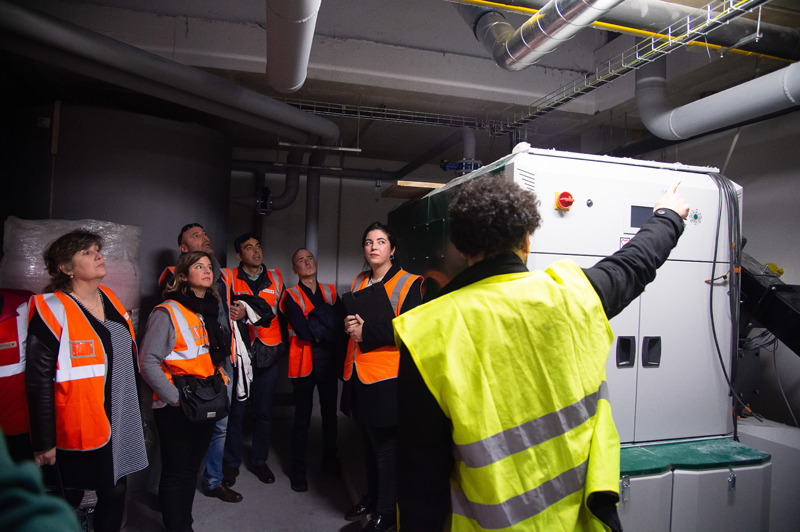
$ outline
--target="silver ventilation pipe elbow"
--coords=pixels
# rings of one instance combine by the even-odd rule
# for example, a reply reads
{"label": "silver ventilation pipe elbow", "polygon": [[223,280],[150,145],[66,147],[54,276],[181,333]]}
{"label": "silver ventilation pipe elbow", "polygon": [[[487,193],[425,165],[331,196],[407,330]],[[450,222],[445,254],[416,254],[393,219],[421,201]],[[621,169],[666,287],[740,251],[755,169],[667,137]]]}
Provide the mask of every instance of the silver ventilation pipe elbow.
{"label": "silver ventilation pipe elbow", "polygon": [[636,70],[636,104],[643,123],[651,133],[665,140],[682,140],[789,108],[800,104],[800,63],[795,63],[787,67],[718,93],[677,108],[669,106],[666,94],[666,61],[662,59]]}
{"label": "silver ventilation pipe elbow", "polygon": [[283,93],[291,93],[300,89],[305,82],[316,22],[321,0],[266,0],[267,38],[267,73],[269,81],[273,88]]}
{"label": "silver ventilation pipe elbow", "polygon": [[300,167],[303,162],[303,150],[299,148],[291,148],[288,153],[284,191],[281,195],[271,198],[271,203],[270,207],[273,211],[285,209],[295,201],[299,191]]}
{"label": "silver ventilation pipe elbow", "polygon": [[500,67],[510,71],[518,71],[534,64],[565,41],[570,39],[584,28],[596,21],[608,11],[620,4],[624,0],[551,0],[536,14],[515,31],[502,14],[496,10],[456,4],[456,8],[465,20],[473,29],[474,34]]}

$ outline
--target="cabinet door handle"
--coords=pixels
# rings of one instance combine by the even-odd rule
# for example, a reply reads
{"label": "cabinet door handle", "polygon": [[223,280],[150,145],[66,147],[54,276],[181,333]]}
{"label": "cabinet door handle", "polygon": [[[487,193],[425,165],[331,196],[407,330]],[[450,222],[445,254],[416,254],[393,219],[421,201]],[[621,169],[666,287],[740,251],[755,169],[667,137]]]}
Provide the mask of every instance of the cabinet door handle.
{"label": "cabinet door handle", "polygon": [[642,367],[659,367],[661,358],[661,337],[655,336],[647,336],[643,338],[642,351]]}
{"label": "cabinet door handle", "polygon": [[635,336],[620,336],[617,338],[616,357],[616,361],[617,367],[633,367],[635,363],[636,349],[636,340]]}

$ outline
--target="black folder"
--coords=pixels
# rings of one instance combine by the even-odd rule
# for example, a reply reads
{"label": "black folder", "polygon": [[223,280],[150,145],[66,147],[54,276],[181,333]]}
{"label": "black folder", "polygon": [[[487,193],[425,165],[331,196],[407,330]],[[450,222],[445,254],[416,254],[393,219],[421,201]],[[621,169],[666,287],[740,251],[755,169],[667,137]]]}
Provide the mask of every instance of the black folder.
{"label": "black folder", "polygon": [[[391,322],[395,317],[395,312],[387,295],[386,290],[382,282],[378,282],[355,292],[350,292],[344,293],[341,297],[345,307],[347,315],[354,315],[358,314],[364,322],[371,321],[378,321]],[[359,342],[359,347],[362,353],[368,352],[383,346],[383,344],[379,344],[364,342]]]}

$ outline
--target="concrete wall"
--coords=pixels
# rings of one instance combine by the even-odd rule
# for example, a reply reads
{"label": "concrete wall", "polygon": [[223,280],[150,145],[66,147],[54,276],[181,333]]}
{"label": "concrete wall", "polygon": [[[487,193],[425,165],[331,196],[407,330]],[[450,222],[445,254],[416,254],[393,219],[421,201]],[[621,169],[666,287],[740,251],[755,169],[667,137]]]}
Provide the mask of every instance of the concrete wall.
{"label": "concrete wall", "polygon": [[[748,240],[744,250],[761,263],[773,262],[785,271],[781,280],[788,284],[800,284],[800,210],[797,206],[800,190],[800,112],[795,112],[774,119],[742,127],[724,174],[744,187],[742,220],[743,234]],[[729,131],[683,143],[642,156],[647,159],[723,168],[737,131]],[[771,352],[762,351],[760,392],[752,405],[754,410],[771,419],[789,424],[794,423],[779,390]],[[800,416],[800,357],[780,343],[776,353],[778,373],[786,395],[796,416]]]}
{"label": "concrete wall", "polygon": [[[26,147],[19,157],[12,157],[16,162],[4,167],[4,177],[15,181],[17,202],[5,206],[5,214],[27,219],[49,218],[75,220],[89,218],[142,227],[139,263],[142,299],[141,318],[145,320],[150,310],[157,302],[157,279],[164,267],[175,264],[178,254],[177,235],[183,225],[190,222],[203,223],[213,243],[218,245],[218,257],[224,264],[227,229],[231,146],[223,136],[200,126],[120,111],[90,107],[62,106],[56,154],[51,156],[50,129],[33,127],[35,117],[45,112],[24,112],[22,123],[31,127],[19,129],[20,145]],[[52,208],[50,189],[52,183]]]}

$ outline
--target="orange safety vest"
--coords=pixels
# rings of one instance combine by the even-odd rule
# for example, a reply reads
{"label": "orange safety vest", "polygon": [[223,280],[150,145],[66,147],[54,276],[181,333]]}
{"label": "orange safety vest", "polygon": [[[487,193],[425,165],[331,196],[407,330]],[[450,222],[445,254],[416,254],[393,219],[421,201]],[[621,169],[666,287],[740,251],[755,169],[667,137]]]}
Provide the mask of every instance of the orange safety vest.
{"label": "orange safety vest", "polygon": [[[220,269],[221,274],[220,275],[226,287],[226,297],[228,309],[228,315],[230,319],[231,304],[230,295],[232,285],[232,270],[225,268]],[[174,276],[174,267],[170,266],[165,269],[159,278],[158,283],[159,288],[164,282],[169,274]],[[231,321],[231,339],[230,343],[231,347],[231,353],[230,357],[231,363],[234,363],[235,355],[235,343],[232,326],[234,326]]]}
{"label": "orange safety vest", "polygon": [[17,306],[18,300],[12,302],[12,294],[4,294],[5,299],[4,306],[10,310],[16,305],[15,313],[12,311],[7,318],[0,322],[0,406],[0,428],[5,435],[14,435],[26,433],[30,431],[24,374],[25,368],[25,345],[27,333],[28,302],[24,301]]}
{"label": "orange safety vest", "polygon": [[[57,448],[68,450],[92,450],[104,446],[110,440],[110,424],[104,409],[105,396],[104,389],[107,371],[107,359],[102,342],[78,304],[69,296],[61,292],[33,296],[29,310],[29,322],[35,308],[46,325],[59,341],[59,347],[55,378],[55,404]],[[100,286],[100,290],[107,296],[119,314],[123,316],[128,325],[132,340],[135,336],[128,312],[110,289]]]}
{"label": "orange safety vest", "polygon": [[[161,364],[162,370],[167,378],[171,383],[173,374],[178,375],[192,375],[202,378],[206,378],[215,374],[215,369],[209,353],[209,338],[201,317],[176,301],[168,300],[155,308],[164,308],[169,312],[176,338],[172,351]],[[154,392],[153,399],[158,400],[158,395]]]}
{"label": "orange safety vest", "polygon": [[[400,358],[399,350],[393,345],[378,348],[367,353],[362,353],[357,342],[350,338],[348,342],[347,355],[344,367],[344,380],[348,381],[352,375],[354,366],[358,367],[356,373],[363,384],[370,384],[386,380],[397,378]],[[413,283],[422,277],[407,272],[402,269],[391,279],[383,283],[392,306],[395,310],[395,316],[399,316],[406,296]],[[351,291],[356,291],[365,288],[369,279],[370,271],[359,273],[351,286]]]}
{"label": "orange safety vest", "polygon": [[[310,341],[301,340],[289,324],[288,331],[290,342],[288,377],[293,378],[304,377],[309,375],[313,369],[312,348]],[[281,301],[281,310],[285,315],[284,306],[287,295],[291,297],[300,308],[306,318],[314,307],[298,283],[294,288],[287,289],[285,294]],[[333,284],[324,285],[317,283],[326,303],[333,306],[337,297],[335,288]]]}
{"label": "orange safety vest", "polygon": [[[253,325],[248,325],[249,335],[252,343],[257,338],[263,343],[268,346],[275,346],[282,342],[280,327],[277,317],[281,293],[283,289],[282,276],[279,270],[275,269],[266,269],[266,273],[271,281],[271,287],[261,290],[258,295],[263,300],[271,307],[275,317],[269,327],[257,327]],[[233,293],[236,295],[254,295],[248,283],[244,280],[239,278],[239,268],[235,268],[232,272],[232,279]]]}

